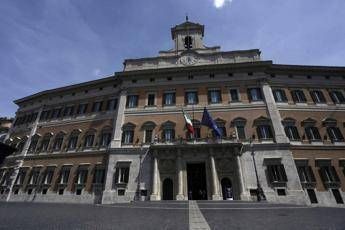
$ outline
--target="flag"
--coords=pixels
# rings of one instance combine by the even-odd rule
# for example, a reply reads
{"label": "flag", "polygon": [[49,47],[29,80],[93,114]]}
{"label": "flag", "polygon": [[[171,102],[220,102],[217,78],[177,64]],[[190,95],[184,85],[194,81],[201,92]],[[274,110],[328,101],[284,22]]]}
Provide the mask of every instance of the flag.
{"label": "flag", "polygon": [[191,121],[190,117],[187,113],[186,114],[182,108],[183,115],[186,123],[186,125],[188,132],[194,134],[194,130],[192,121]]}
{"label": "flag", "polygon": [[215,122],[210,115],[207,109],[206,108],[205,106],[204,109],[204,110],[202,119],[201,124],[206,126],[212,129],[217,137],[221,137],[222,136],[222,132],[221,131],[217,126]]}

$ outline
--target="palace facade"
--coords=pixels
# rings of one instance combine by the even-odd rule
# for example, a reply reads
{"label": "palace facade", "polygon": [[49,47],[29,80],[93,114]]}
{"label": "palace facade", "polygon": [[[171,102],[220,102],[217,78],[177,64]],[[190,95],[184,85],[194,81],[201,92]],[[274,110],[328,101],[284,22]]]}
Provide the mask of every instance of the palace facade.
{"label": "palace facade", "polygon": [[[124,60],[124,70],[108,77],[88,82],[40,92],[15,101],[19,107],[13,124],[6,138],[6,143],[17,148],[17,152],[6,158],[0,169],[0,200],[25,201],[107,203],[126,202],[137,199],[144,200],[237,200],[256,201],[258,196],[270,202],[331,206],[342,206],[345,195],[345,77],[345,67],[282,65],[261,59],[259,50],[221,51],[220,46],[208,47],[203,44],[204,26],[187,21],[170,29],[174,47],[167,51],[160,51],[157,57]],[[222,138],[217,138],[212,130],[200,124],[205,106],[222,133]],[[192,117],[194,136],[187,132],[182,109]]]}

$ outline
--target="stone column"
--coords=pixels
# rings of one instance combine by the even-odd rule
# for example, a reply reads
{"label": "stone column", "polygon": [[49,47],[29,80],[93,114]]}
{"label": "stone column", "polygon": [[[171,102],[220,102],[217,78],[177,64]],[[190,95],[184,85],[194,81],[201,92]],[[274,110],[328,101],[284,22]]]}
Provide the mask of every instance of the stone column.
{"label": "stone column", "polygon": [[154,154],[153,157],[153,172],[152,189],[152,193],[150,197],[150,200],[160,200],[159,189],[159,176],[160,178],[158,164],[157,154]]}
{"label": "stone column", "polygon": [[266,103],[267,110],[271,119],[272,124],[275,136],[275,141],[278,143],[289,143],[289,139],[287,137],[285,133],[284,128],[281,122],[281,117],[276,105],[274,97],[271,88],[267,82],[263,82],[262,87],[262,89]]}
{"label": "stone column", "polygon": [[124,120],[124,114],[126,102],[127,92],[126,90],[122,90],[120,93],[120,97],[118,101],[119,101],[117,110],[116,115],[114,119],[113,130],[113,134],[114,132],[113,138],[111,142],[111,148],[121,147],[122,127]]}
{"label": "stone column", "polygon": [[176,200],[184,200],[183,187],[183,175],[182,162],[181,155],[181,151],[179,148],[176,162],[178,178],[178,193],[176,197]]}
{"label": "stone column", "polygon": [[213,191],[212,192],[212,200],[221,200],[221,197],[219,193],[219,182],[214,158],[213,150],[211,147],[210,152],[210,164],[211,168],[212,182]]}

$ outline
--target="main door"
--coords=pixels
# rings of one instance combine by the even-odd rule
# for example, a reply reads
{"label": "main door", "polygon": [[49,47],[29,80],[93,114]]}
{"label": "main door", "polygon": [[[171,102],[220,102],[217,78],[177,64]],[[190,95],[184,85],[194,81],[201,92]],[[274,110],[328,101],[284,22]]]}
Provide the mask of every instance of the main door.
{"label": "main door", "polygon": [[163,200],[173,200],[173,182],[170,178],[166,178],[163,182]]}
{"label": "main door", "polygon": [[190,163],[192,164],[187,164],[187,173],[188,193],[188,199],[191,200],[207,200],[207,193],[206,176],[205,163]]}

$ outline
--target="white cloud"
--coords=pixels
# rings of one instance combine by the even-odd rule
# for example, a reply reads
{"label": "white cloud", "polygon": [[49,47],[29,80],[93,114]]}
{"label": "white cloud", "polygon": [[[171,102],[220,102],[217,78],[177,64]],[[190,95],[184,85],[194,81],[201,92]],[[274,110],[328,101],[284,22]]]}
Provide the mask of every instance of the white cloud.
{"label": "white cloud", "polygon": [[97,68],[93,70],[93,75],[96,76],[100,76],[101,74],[101,70]]}
{"label": "white cloud", "polygon": [[216,8],[222,8],[226,3],[230,3],[233,1],[231,0],[213,0],[213,3]]}

